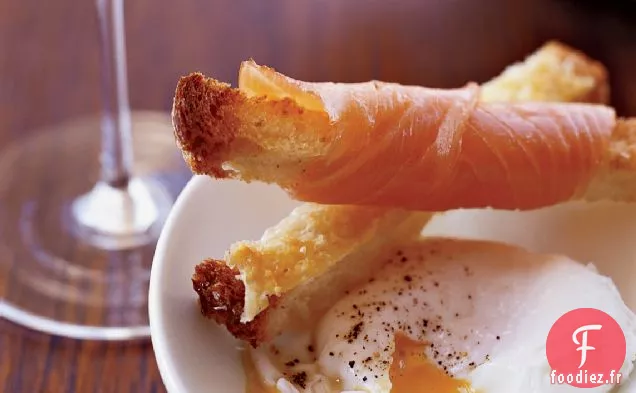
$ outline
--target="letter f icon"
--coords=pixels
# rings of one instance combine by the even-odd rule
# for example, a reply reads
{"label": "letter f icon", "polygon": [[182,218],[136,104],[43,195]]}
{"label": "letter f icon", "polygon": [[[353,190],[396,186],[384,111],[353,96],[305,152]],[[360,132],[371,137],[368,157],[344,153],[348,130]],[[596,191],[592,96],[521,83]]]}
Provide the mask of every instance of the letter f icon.
{"label": "letter f icon", "polygon": [[[575,344],[580,345],[576,350],[581,352],[581,362],[578,368],[580,369],[586,362],[587,355],[587,351],[594,350],[597,348],[588,345],[588,331],[593,330],[601,330],[602,325],[587,325],[579,328],[575,330],[572,336],[572,339]],[[582,339],[580,343],[577,337],[579,333],[582,333]]]}

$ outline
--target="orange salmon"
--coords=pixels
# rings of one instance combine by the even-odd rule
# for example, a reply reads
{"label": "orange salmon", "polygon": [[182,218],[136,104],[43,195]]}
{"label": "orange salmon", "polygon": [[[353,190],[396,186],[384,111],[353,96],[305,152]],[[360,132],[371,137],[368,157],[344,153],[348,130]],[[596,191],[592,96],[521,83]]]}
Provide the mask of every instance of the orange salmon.
{"label": "orange salmon", "polygon": [[470,84],[460,89],[435,89],[378,82],[347,84],[301,82],[249,61],[241,66],[239,90],[196,73],[181,79],[177,88],[173,113],[177,141],[192,169],[221,178],[227,177],[278,183],[298,200],[327,204],[369,205],[435,211],[463,208],[533,209],[584,197],[595,177],[605,174],[610,157],[610,139],[619,122],[612,108],[601,105],[539,102],[495,103],[482,101],[478,85]]}

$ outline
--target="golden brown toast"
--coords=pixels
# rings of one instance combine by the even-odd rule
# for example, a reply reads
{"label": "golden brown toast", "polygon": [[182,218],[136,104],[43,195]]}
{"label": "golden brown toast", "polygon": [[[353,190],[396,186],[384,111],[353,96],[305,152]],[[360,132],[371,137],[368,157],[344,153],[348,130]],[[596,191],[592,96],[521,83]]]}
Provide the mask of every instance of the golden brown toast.
{"label": "golden brown toast", "polygon": [[[197,267],[193,279],[194,288],[199,295],[203,314],[226,326],[231,333],[255,346],[277,335],[284,328],[301,327],[332,304],[349,288],[356,285],[359,279],[358,272],[375,268],[370,257],[381,252],[396,242],[419,236],[422,228],[431,217],[430,213],[413,213],[392,209],[350,206],[331,206],[304,204],[256,242],[239,242],[232,246],[225,260],[206,260]],[[482,86],[482,99],[491,101],[518,100],[581,101],[605,103],[608,98],[607,75],[601,64],[589,59],[579,52],[557,43],[548,43],[521,63],[509,67],[498,77]],[[216,120],[209,119],[182,125],[181,130],[210,128],[209,122],[229,117],[251,116],[232,112],[233,105],[225,107],[221,104],[237,99],[235,90],[223,90],[229,95],[209,104],[208,108]],[[193,168],[207,173],[214,165],[208,168],[206,162],[199,162],[185,152]],[[201,88],[195,88],[186,94],[202,94]],[[175,113],[175,125],[179,128],[179,115]],[[197,113],[202,108],[190,108]],[[254,122],[259,114],[253,112]]]}
{"label": "golden brown toast", "polygon": [[[347,129],[361,127],[357,117],[353,119],[332,118],[339,115],[337,109],[325,107],[319,95],[337,91],[338,102],[328,104],[348,106],[348,102],[356,102],[357,96],[374,92],[386,86],[394,94],[417,96],[424,88],[375,82],[352,84],[316,83],[303,84],[265,67],[260,67],[251,61],[241,65],[239,90],[197,73],[183,78],[178,85],[174,101],[173,118],[176,138],[186,160],[195,173],[206,174],[219,178],[235,178],[246,181],[255,180],[278,184],[284,188],[293,189],[295,183],[316,158],[323,157],[335,138]],[[548,44],[541,52],[541,56],[531,56],[523,69],[541,83],[520,86],[519,65],[507,69],[501,77],[501,82],[484,84],[482,91],[482,100],[498,101],[505,100],[554,100],[557,86],[568,93],[563,98],[579,97],[583,100],[597,99],[606,100],[608,91],[605,73],[599,64],[556,44]],[[562,80],[554,78],[547,71],[551,65],[555,65],[568,76]],[[257,88],[265,89],[265,93],[258,93]],[[507,92],[503,98],[498,98],[503,92]],[[510,95],[513,89],[518,96]],[[304,90],[310,84],[311,91]]]}
{"label": "golden brown toast", "polygon": [[[275,336],[284,329],[291,330],[304,326],[311,321],[314,314],[324,311],[324,305],[334,303],[349,286],[357,281],[359,272],[375,269],[369,262],[373,256],[386,250],[397,242],[417,238],[423,227],[431,217],[431,213],[415,213],[399,210],[388,210],[380,208],[304,204],[297,208],[283,221],[267,231],[261,240],[253,242],[239,242],[233,245],[224,260],[206,260],[196,267],[193,279],[194,290],[199,294],[203,314],[226,326],[232,334],[255,345]],[[321,292],[328,288],[319,298],[312,295],[317,292]]]}
{"label": "golden brown toast", "polygon": [[[173,114],[176,138],[187,162],[195,173],[211,175],[217,178],[234,178],[249,182],[254,180],[277,184],[293,194],[309,186],[302,181],[317,163],[331,156],[331,149],[347,130],[369,127],[373,128],[376,121],[387,121],[384,117],[369,119],[365,117],[367,102],[357,105],[358,97],[397,97],[395,103],[402,108],[402,102],[417,101],[419,97],[431,94],[429,89],[376,82],[354,84],[310,83],[299,82],[249,61],[242,65],[240,79],[255,81],[249,83],[250,88],[236,89],[197,73],[181,79],[176,92]],[[636,160],[632,159],[632,147],[625,142],[636,132],[633,121],[619,118],[617,130],[613,135],[601,163],[595,167],[593,181],[581,185],[575,196],[586,200],[609,199],[630,202],[636,200],[636,189],[621,179],[631,175],[636,181]],[[518,90],[523,100],[537,93],[537,98],[554,98],[554,86],[569,87],[583,95],[585,99],[595,98],[606,99],[607,88],[581,89],[591,80],[589,75],[582,77],[578,73],[585,68],[581,64],[577,67],[563,67],[570,74],[566,82],[545,78],[551,82]],[[484,86],[481,101],[497,99],[498,92],[507,91],[497,83]],[[514,71],[504,73],[502,85],[513,88],[519,85]],[[533,63],[535,76],[544,80],[546,70]],[[601,77],[596,62],[590,66],[592,78]],[[254,88],[264,85],[267,90],[265,95],[256,92]],[[612,164],[618,161],[625,164],[620,168]],[[324,97],[336,97],[324,102]]]}

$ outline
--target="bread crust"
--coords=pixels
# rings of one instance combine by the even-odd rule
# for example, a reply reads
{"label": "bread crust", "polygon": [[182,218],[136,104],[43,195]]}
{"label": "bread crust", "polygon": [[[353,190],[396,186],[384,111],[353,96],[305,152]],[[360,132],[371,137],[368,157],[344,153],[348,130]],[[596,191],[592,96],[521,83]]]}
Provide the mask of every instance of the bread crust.
{"label": "bread crust", "polygon": [[207,259],[195,267],[195,272],[192,277],[193,288],[198,295],[202,314],[206,317],[213,319],[217,323],[226,327],[230,333],[241,340],[248,342],[254,346],[263,340],[264,325],[266,324],[267,312],[263,312],[251,321],[246,323],[241,323],[240,320],[244,307],[245,284],[238,278],[240,274],[238,270],[229,267],[221,260]]}
{"label": "bread crust", "polygon": [[[271,100],[264,96],[248,96],[243,90],[233,88],[229,85],[206,77],[199,73],[194,73],[178,81],[172,112],[175,139],[193,173],[210,175],[217,178],[239,178],[244,181],[261,180],[264,175],[271,181],[279,180],[285,182],[296,177],[301,170],[304,162],[320,152],[326,144],[321,138],[314,138],[316,130],[329,128],[329,117],[325,112],[309,111],[290,98]],[[268,141],[280,146],[282,142],[275,135],[285,135],[285,139],[293,149],[287,149],[283,155],[271,155],[271,147]],[[255,167],[276,168],[268,171],[245,172],[245,168]],[[242,157],[233,167],[227,165],[237,157]]]}
{"label": "bread crust", "polygon": [[[236,89],[197,73],[180,79],[177,89],[173,111],[173,120],[177,142],[193,172],[221,178],[233,178],[249,182],[255,180],[277,184],[291,192],[302,189],[297,183],[317,159],[324,156],[330,142],[339,136],[348,124],[361,124],[340,119],[333,122],[328,109],[318,110],[314,101],[309,110],[282,93],[273,98]],[[562,44],[550,42],[522,63],[510,66],[496,79],[483,85],[481,93],[483,101],[521,101],[526,100],[607,102],[609,95],[606,71],[601,64]],[[584,199],[592,201],[603,199],[632,202],[636,200],[636,188],[629,186],[632,179],[636,184],[636,160],[632,159],[636,122],[628,119],[619,119],[610,140],[611,148],[607,150],[605,159],[586,190],[582,194]],[[299,90],[301,94],[318,97],[321,91],[341,89],[344,98],[353,100],[358,92],[382,88],[384,84],[376,81],[346,86],[326,83],[311,84],[318,93]],[[299,89],[292,80],[266,67],[268,77],[281,79],[288,90]],[[254,64],[243,67],[261,69]]]}
{"label": "bread crust", "polygon": [[186,161],[195,173],[208,173],[216,177],[223,177],[223,173],[220,169],[220,165],[226,157],[222,152],[227,152],[235,138],[240,123],[233,109],[244,104],[245,96],[240,91],[232,89],[230,85],[205,78],[201,73],[193,73],[186,78],[182,78],[177,85],[173,108],[172,117],[176,140],[183,154]]}
{"label": "bread crust", "polygon": [[[391,209],[305,204],[257,242],[239,242],[232,246],[224,260],[207,260],[198,265],[191,281],[200,299],[202,314],[227,327],[234,336],[255,346],[272,339],[282,328],[288,328],[300,319],[309,324],[309,318],[300,314],[320,313],[319,306],[310,301],[313,291],[322,291],[321,296],[337,298],[343,288],[356,283],[350,269],[373,269],[372,256],[397,241],[417,237],[430,217],[427,213],[406,213]],[[224,168],[222,163],[232,157],[243,155],[244,168],[263,159],[264,152],[249,141],[250,136],[262,137],[266,131],[244,130],[241,124],[252,124],[255,128],[301,114],[305,111],[289,99],[270,101],[232,89],[228,85],[204,78],[201,74],[194,74],[179,81],[173,112],[176,138],[194,172],[210,174],[217,177],[238,177],[233,168]],[[609,97],[606,72],[601,64],[562,44],[551,41],[521,63],[512,66],[482,88],[484,99],[492,101],[538,100],[606,102]],[[280,285],[268,272],[300,266],[304,263],[322,267],[309,274],[298,274],[293,285]],[[275,179],[290,175],[281,170],[265,174],[241,170],[240,177],[245,180],[266,176]],[[309,127],[323,124],[328,119],[319,113],[304,124]],[[257,266],[261,273],[249,276],[250,266]],[[311,255],[299,256],[299,249],[314,250]],[[287,129],[292,140],[297,129]],[[299,157],[286,157],[292,160],[303,160],[303,151]],[[333,291],[324,291],[324,285],[330,285]],[[262,289],[254,291],[257,281]],[[237,144],[237,135],[242,142]]]}

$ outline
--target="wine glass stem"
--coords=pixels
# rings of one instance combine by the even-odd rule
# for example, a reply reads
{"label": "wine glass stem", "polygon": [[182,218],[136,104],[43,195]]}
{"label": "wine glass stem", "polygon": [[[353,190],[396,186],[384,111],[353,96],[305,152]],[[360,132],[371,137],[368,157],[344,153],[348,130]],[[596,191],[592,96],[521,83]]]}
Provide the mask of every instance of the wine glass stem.
{"label": "wine glass stem", "polygon": [[165,190],[148,176],[132,176],[133,146],[131,123],[131,115],[128,101],[124,35],[123,0],[96,0],[100,34],[102,68],[101,73],[103,100],[103,113],[101,125],[102,146],[100,159],[101,178],[89,192],[80,196],[73,201],[71,211],[78,237],[95,246],[104,249],[117,250],[135,248],[153,241],[165,214],[172,202]]}
{"label": "wine glass stem", "polygon": [[133,158],[130,111],[127,86],[126,57],[124,27],[123,0],[96,0],[100,38],[101,72],[101,80],[103,111],[101,127],[102,138],[101,157],[101,180],[113,187],[120,188],[126,188],[131,176]]}

